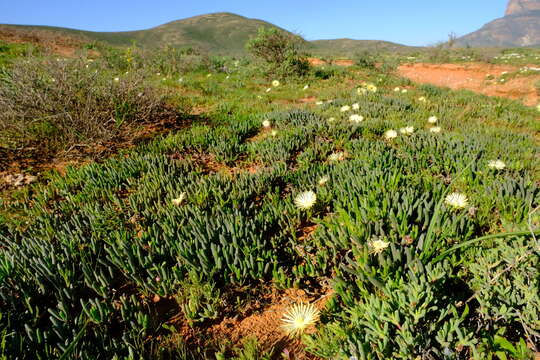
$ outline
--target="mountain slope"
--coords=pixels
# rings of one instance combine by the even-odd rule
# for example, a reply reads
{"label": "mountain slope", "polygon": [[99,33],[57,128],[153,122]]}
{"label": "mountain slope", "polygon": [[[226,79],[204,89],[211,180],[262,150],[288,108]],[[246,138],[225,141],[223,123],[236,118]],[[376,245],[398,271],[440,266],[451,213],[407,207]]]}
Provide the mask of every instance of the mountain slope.
{"label": "mountain slope", "polygon": [[101,41],[118,46],[129,46],[134,42],[139,46],[147,48],[161,47],[167,45],[175,47],[190,47],[199,48],[210,52],[227,53],[236,53],[243,52],[245,44],[251,37],[256,35],[260,26],[280,28],[263,20],[251,19],[231,13],[217,13],[197,16],[172,22],[145,30],[122,32],[95,32],[44,26],[1,25],[0,29],[22,29],[30,31],[50,32],[67,36],[75,36],[88,41]]}
{"label": "mountain slope", "polygon": [[[58,36],[76,38],[83,42],[100,41],[115,46],[129,46],[134,43],[143,48],[153,48],[162,47],[167,45],[175,47],[192,47],[220,54],[241,54],[245,52],[245,44],[252,37],[256,36],[259,27],[273,27],[288,32],[266,21],[251,19],[231,13],[214,13],[175,21],[145,30],[121,32],[95,32],[46,26],[8,25],[0,25],[0,36],[3,32],[16,31],[38,35],[45,38]],[[400,52],[415,48],[384,41],[369,40],[334,39],[332,40],[317,40],[309,42],[304,42],[305,49],[317,55],[325,56],[329,55],[348,56],[361,51],[368,50]]]}
{"label": "mountain slope", "polygon": [[485,25],[479,30],[459,38],[457,42],[460,46],[506,47],[540,46],[540,0],[510,0],[504,17],[495,20]]}

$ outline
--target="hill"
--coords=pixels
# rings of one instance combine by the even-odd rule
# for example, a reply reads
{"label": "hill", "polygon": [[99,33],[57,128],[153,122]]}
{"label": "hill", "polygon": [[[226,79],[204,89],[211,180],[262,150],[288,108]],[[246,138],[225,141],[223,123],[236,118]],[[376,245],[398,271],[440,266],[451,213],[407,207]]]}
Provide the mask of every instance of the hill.
{"label": "hill", "polygon": [[458,39],[457,43],[462,46],[487,47],[533,47],[540,46],[540,0],[510,0],[504,17],[492,21],[485,25],[479,30],[464,36]]}
{"label": "hill", "polygon": [[349,56],[362,51],[390,52],[399,53],[408,52],[417,48],[386,41],[372,40],[357,40],[345,38],[341,39],[321,40],[315,40],[310,42],[311,44],[310,49],[315,53],[319,55],[347,55]]}
{"label": "hill", "polygon": [[116,46],[128,46],[135,42],[139,46],[147,48],[154,48],[166,45],[177,47],[190,47],[202,49],[214,53],[238,53],[244,51],[244,46],[250,37],[255,36],[259,27],[263,26],[278,28],[287,31],[263,20],[251,19],[231,13],[213,13],[170,22],[147,30],[120,32],[95,32],[55,27],[41,26],[11,25],[1,25],[0,30],[24,30],[33,32],[48,33],[65,36],[73,36],[88,41],[101,41]]}
{"label": "hill", "polygon": [[[158,48],[167,45],[175,47],[191,47],[219,54],[239,54],[245,52],[245,43],[252,37],[256,35],[259,27],[273,27],[294,35],[286,30],[268,22],[256,19],[252,19],[230,13],[213,13],[170,22],[150,29],[144,30],[121,32],[95,32],[56,27],[28,25],[0,25],[0,34],[10,32],[21,32],[47,38],[56,37],[69,37],[88,42],[99,41],[115,46],[128,46],[134,43],[143,48]],[[384,41],[370,40],[334,39],[332,40],[318,40],[305,42],[305,49],[317,55],[339,55],[343,56],[350,55],[363,50],[370,50],[400,52],[413,48],[402,45]]]}

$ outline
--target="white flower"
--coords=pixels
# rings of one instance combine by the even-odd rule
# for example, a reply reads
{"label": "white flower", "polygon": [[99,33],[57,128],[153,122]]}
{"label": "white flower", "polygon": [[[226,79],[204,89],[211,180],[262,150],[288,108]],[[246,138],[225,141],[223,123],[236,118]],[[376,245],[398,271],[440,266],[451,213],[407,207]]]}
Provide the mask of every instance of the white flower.
{"label": "white flower", "polygon": [[319,179],[318,183],[320,186],[324,186],[329,180],[329,176],[324,176]]}
{"label": "white flower", "polygon": [[267,93],[271,91],[272,89],[271,88],[267,88],[266,91]]}
{"label": "white flower", "polygon": [[329,123],[331,123],[335,122],[335,118],[334,117],[330,117],[328,120]]}
{"label": "white flower", "polygon": [[206,75],[208,76],[206,77],[211,77],[213,75],[210,73]]}
{"label": "white flower", "polygon": [[413,134],[414,130],[414,127],[412,126],[407,126],[409,127],[405,127],[400,129],[400,133],[401,133],[405,135],[409,135]]}
{"label": "white flower", "polygon": [[389,242],[386,242],[382,240],[378,239],[378,240],[369,241],[368,244],[370,248],[371,248],[370,253],[374,254],[378,254],[382,252],[389,246]]}
{"label": "white flower", "polygon": [[506,166],[506,164],[502,161],[498,159],[496,160],[490,160],[488,163],[488,167],[493,168],[499,170],[501,170],[505,168]]}
{"label": "white flower", "polygon": [[322,101],[318,101],[317,100],[316,105],[323,105],[324,102]]}
{"label": "white flower", "polygon": [[448,205],[456,209],[460,209],[465,208],[468,204],[468,200],[466,196],[466,195],[459,193],[451,193],[446,196],[444,202]]}
{"label": "white flower", "polygon": [[273,137],[277,136],[278,132],[277,130],[273,130],[272,129],[271,134]]}
{"label": "white flower", "polygon": [[182,204],[185,201],[186,197],[186,193],[184,192],[182,192],[178,198],[174,199],[171,200],[172,204],[176,206],[178,206]]}
{"label": "white flower", "polygon": [[540,113],[540,105],[539,103],[536,107],[537,111],[539,111]]}
{"label": "white flower", "polygon": [[357,91],[358,95],[366,95],[367,93],[367,89],[363,88],[358,88]]}
{"label": "white flower", "polygon": [[179,78],[178,81],[179,83],[180,81],[180,83],[184,81],[184,79],[183,78]]}
{"label": "white flower", "polygon": [[159,72],[155,74],[158,76],[160,76],[162,74]]}
{"label": "white flower", "polygon": [[423,102],[425,103],[427,100],[424,96],[422,96],[418,98],[418,101]]}
{"label": "white flower", "polygon": [[396,138],[398,135],[398,134],[395,130],[391,129],[389,129],[384,133],[384,137],[389,140],[392,139]]}
{"label": "white flower", "polygon": [[292,337],[301,335],[307,328],[317,323],[319,319],[319,312],[315,306],[310,303],[305,304],[296,304],[288,308],[285,312],[282,319],[281,319],[283,323],[282,327],[287,334]]}
{"label": "white flower", "polygon": [[305,85],[303,88],[303,90],[307,90],[309,87],[309,85]]}
{"label": "white flower", "polygon": [[437,126],[433,127],[432,127],[428,130],[432,133],[440,133],[441,131],[441,127]]}
{"label": "white flower", "polygon": [[305,210],[311,208],[316,202],[316,198],[317,200],[316,194],[312,191],[305,191],[296,196],[294,200],[295,205],[300,209],[301,209]]}
{"label": "white flower", "polygon": [[271,124],[269,120],[264,120],[262,123],[263,127],[268,128],[272,125]]}
{"label": "white flower", "polygon": [[402,93],[404,94],[408,92],[408,90],[406,89],[402,89],[401,92]]}
{"label": "white flower", "polygon": [[226,79],[229,79],[230,77],[230,75],[228,75],[227,74]]}
{"label": "white flower", "polygon": [[428,119],[428,123],[433,124],[437,123],[438,119],[436,116],[430,116]]}
{"label": "white flower", "polygon": [[328,161],[332,162],[341,161],[345,159],[345,153],[343,152],[335,152],[331,154],[330,154],[328,158]]}
{"label": "white flower", "polygon": [[349,119],[351,122],[358,123],[362,122],[364,119],[364,117],[360,115],[356,114],[354,114],[350,116]]}
{"label": "white flower", "polygon": [[114,80],[116,82],[118,82],[120,80],[119,77],[115,77]]}
{"label": "white flower", "polygon": [[352,103],[352,109],[355,110],[359,110],[360,107],[358,103],[354,103],[353,105]]}
{"label": "white flower", "polygon": [[345,112],[350,111],[350,107],[349,105],[345,105],[341,107],[340,110],[341,112]]}
{"label": "white flower", "polygon": [[394,90],[394,92],[399,92],[402,90],[398,87],[395,87]]}
{"label": "white flower", "polygon": [[272,86],[274,87],[278,87],[280,84],[281,83],[277,80],[273,80],[272,82]]}

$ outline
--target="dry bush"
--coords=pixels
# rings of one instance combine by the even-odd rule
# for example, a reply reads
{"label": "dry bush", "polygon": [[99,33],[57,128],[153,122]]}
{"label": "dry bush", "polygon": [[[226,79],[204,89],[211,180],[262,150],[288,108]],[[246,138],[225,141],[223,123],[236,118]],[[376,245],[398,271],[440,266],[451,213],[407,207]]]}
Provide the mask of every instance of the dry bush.
{"label": "dry bush", "polygon": [[148,122],[177,116],[176,111],[166,104],[164,95],[145,85],[143,76],[139,71],[120,75],[114,73],[97,62],[87,62],[80,59],[48,60],[32,59],[15,63],[11,69],[0,75],[0,106],[3,110],[0,114],[0,137],[8,140],[6,145],[10,147],[32,144],[54,151],[71,147],[75,144],[101,143],[119,136],[130,124]]}

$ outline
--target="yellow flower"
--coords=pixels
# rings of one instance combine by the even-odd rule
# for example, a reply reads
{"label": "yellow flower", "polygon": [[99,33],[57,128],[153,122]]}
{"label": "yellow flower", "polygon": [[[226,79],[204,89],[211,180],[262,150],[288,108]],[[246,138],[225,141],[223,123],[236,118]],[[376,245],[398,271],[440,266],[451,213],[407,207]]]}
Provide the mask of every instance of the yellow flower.
{"label": "yellow flower", "polygon": [[399,92],[402,90],[398,87],[395,87],[394,90],[394,92]]}
{"label": "yellow flower", "polygon": [[349,105],[345,105],[341,107],[340,110],[341,112],[345,112],[350,111],[350,107]]}
{"label": "yellow flower", "polygon": [[418,98],[418,101],[426,103],[424,102],[427,102],[427,99],[423,96],[422,96]]}
{"label": "yellow flower", "polygon": [[274,87],[278,87],[280,84],[281,83],[277,80],[273,80],[272,82],[272,86]]}
{"label": "yellow flower", "polygon": [[272,125],[271,124],[269,120],[264,120],[262,123],[263,127],[268,128]]}
{"label": "yellow flower", "polygon": [[310,303],[305,304],[299,303],[301,304],[296,304],[288,308],[285,312],[282,319],[281,319],[283,323],[282,327],[287,334],[292,337],[301,335],[307,328],[317,323],[319,319],[319,311],[314,305]]}
{"label": "yellow flower", "polygon": [[438,119],[436,116],[430,116],[428,119],[428,123],[433,124],[437,123]]}

